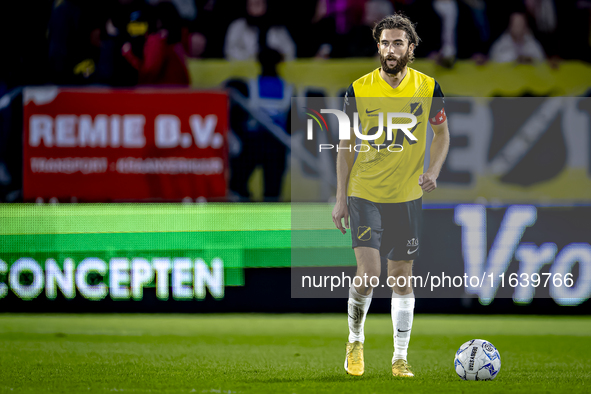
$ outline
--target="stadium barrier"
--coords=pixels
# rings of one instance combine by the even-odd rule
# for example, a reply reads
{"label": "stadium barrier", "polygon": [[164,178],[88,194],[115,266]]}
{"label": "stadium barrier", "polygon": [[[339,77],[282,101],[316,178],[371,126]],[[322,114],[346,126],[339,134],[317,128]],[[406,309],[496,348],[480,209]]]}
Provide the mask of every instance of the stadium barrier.
{"label": "stadium barrier", "polygon": [[[477,65],[472,61],[464,60],[456,62],[451,70],[440,66],[433,61],[425,59],[417,59],[410,66],[434,78],[439,82],[446,96],[473,97],[491,97],[495,96],[518,97],[526,95],[531,96],[576,96],[587,95],[591,86],[591,65],[581,61],[562,61],[557,68],[552,68],[546,63],[531,65],[502,64],[490,62],[484,65]],[[295,86],[295,96],[304,97],[311,93],[327,97],[333,97],[343,95],[348,86],[355,80],[379,67],[379,60],[372,58],[336,59],[325,60],[303,59],[283,63],[279,65],[278,71],[282,78]],[[217,88],[230,78],[255,78],[260,73],[260,66],[255,62],[245,62],[218,60],[205,60],[189,59],[188,66],[193,87],[203,89]]]}

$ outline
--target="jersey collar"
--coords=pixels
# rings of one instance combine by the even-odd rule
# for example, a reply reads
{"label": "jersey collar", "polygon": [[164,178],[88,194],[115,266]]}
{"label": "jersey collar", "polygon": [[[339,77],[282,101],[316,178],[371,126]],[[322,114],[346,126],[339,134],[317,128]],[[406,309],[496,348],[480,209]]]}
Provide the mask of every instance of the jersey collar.
{"label": "jersey collar", "polygon": [[378,80],[380,85],[387,95],[395,95],[399,94],[404,90],[408,83],[410,79],[409,75],[412,69],[409,67],[407,67],[407,73],[397,88],[392,88],[381,76],[380,72],[381,66],[374,71],[377,75]]}

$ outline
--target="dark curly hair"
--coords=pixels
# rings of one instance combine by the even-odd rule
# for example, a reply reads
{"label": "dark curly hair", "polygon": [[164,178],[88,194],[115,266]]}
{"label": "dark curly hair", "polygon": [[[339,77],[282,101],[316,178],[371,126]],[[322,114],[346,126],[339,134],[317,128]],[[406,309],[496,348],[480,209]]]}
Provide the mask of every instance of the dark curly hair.
{"label": "dark curly hair", "polygon": [[[376,24],[373,29],[373,38],[379,45],[382,31],[389,29],[399,29],[405,31],[410,44],[418,46],[420,39],[415,29],[415,26],[408,17],[400,13],[397,13],[386,17],[377,23]],[[410,60],[412,61],[414,56],[411,53]]]}

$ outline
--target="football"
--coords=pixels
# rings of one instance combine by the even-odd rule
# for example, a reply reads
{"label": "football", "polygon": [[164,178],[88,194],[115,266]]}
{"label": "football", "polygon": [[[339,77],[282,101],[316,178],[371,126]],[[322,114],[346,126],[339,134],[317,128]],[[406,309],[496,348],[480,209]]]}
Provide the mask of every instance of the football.
{"label": "football", "polygon": [[485,340],[479,339],[474,339],[463,343],[455,354],[454,365],[455,371],[462,380],[491,380],[495,378],[500,370],[501,364],[501,360],[499,352],[493,344]]}

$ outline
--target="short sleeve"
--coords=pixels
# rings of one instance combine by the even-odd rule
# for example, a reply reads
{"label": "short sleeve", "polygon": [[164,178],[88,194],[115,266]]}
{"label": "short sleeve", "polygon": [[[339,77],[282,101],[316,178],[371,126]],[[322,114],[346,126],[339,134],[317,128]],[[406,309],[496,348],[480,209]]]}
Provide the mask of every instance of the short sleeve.
{"label": "short sleeve", "polygon": [[435,83],[431,107],[429,118],[432,118],[439,112],[444,108],[445,101],[443,92],[442,91],[440,86],[436,80]]}
{"label": "short sleeve", "polygon": [[443,123],[446,119],[446,115],[444,107],[445,103],[444,95],[439,84],[436,80],[435,82],[433,94],[430,112],[429,120],[432,125],[438,125]]}

